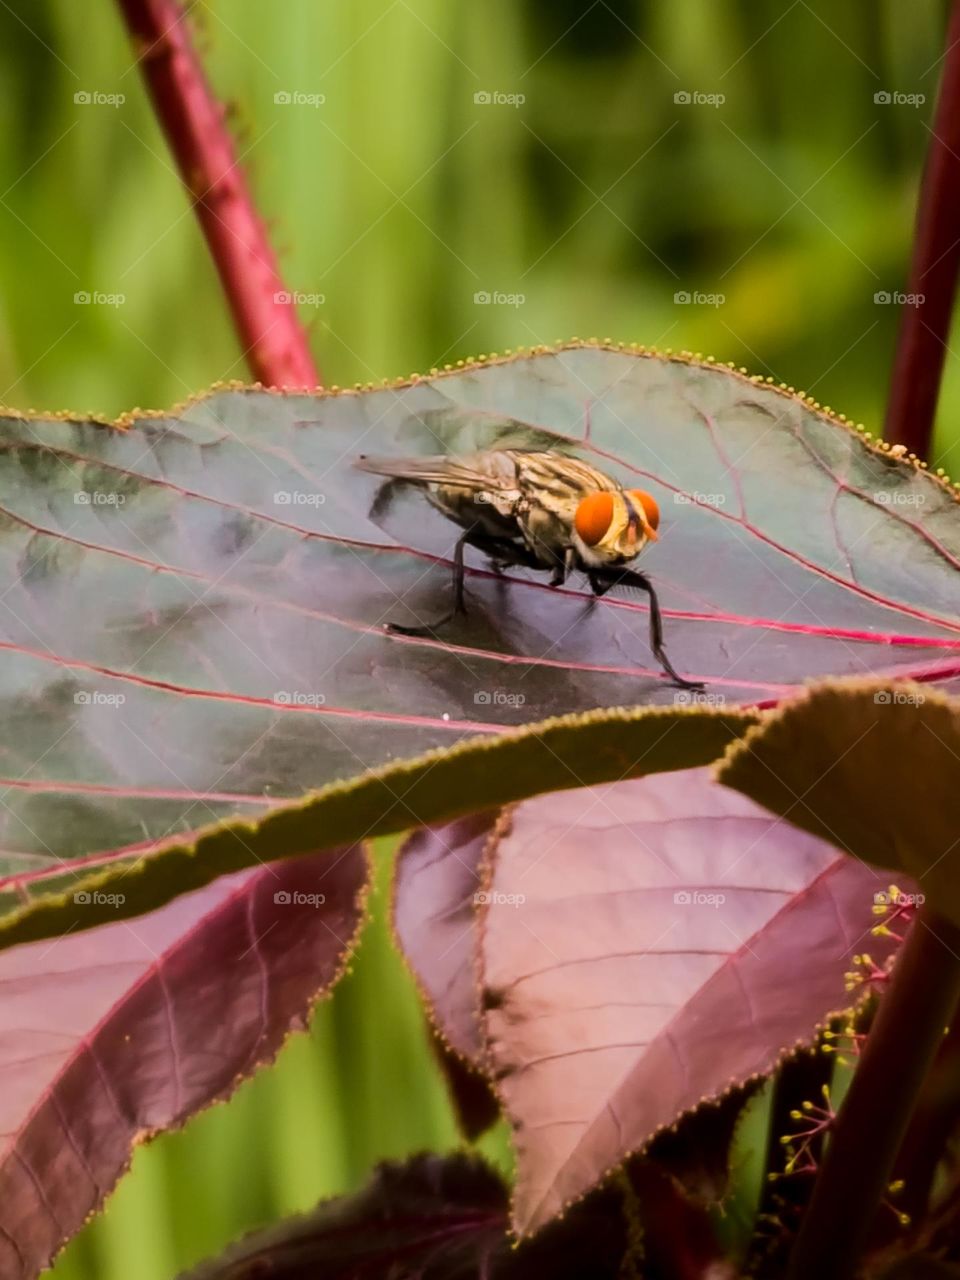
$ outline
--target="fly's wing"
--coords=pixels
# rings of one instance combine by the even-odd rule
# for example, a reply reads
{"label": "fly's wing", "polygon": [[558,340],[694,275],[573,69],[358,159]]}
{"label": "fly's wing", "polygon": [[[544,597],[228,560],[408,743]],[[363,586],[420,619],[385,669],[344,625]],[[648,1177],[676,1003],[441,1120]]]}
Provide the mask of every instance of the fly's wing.
{"label": "fly's wing", "polygon": [[395,480],[424,485],[462,486],[474,491],[485,490],[495,486],[496,482],[491,473],[476,465],[477,459],[461,459],[451,456],[439,455],[423,457],[374,457],[362,455],[354,462],[358,469]]}
{"label": "fly's wing", "polygon": [[492,450],[460,458],[450,455],[418,457],[378,457],[360,456],[354,464],[360,469],[387,478],[391,485],[406,483],[421,486],[434,506],[463,527],[482,529],[493,537],[514,537],[517,533],[513,513],[520,496],[515,462],[507,452]]}

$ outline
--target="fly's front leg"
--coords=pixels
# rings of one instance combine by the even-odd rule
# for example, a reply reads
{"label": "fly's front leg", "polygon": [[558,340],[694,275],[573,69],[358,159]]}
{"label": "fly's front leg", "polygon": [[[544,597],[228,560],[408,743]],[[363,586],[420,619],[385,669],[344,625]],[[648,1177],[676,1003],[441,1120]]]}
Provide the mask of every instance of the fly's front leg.
{"label": "fly's front leg", "polygon": [[559,562],[555,568],[549,584],[552,587],[562,586],[565,583],[566,579],[575,566],[576,553],[572,547],[568,547],[564,554],[563,560]]}
{"label": "fly's front leg", "polygon": [[459,538],[456,544],[453,560],[453,580],[454,602],[453,608],[440,618],[431,623],[415,627],[410,627],[392,623],[386,623],[386,631],[408,636],[427,637],[432,636],[434,632],[448,623],[458,615],[467,615],[464,594],[464,547],[470,539],[469,530]]}
{"label": "fly's front leg", "polygon": [[658,597],[650,580],[641,571],[624,569],[605,572],[594,570],[588,574],[591,587],[597,596],[602,596],[615,585],[639,588],[648,594],[650,605],[650,647],[661,666],[679,688],[701,690],[705,687],[703,682],[687,680],[676,672],[665,652],[662,617]]}

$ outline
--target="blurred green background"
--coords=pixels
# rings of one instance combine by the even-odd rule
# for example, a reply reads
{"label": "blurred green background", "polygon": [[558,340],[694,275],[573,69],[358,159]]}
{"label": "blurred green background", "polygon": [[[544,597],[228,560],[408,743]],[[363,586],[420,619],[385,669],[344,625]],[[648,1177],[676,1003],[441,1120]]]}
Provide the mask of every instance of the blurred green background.
{"label": "blurred green background", "polygon": [[[198,1],[189,7],[208,72],[223,101],[291,291],[323,297],[300,308],[326,381],[343,385],[411,373],[481,352],[589,335],[702,351],[798,386],[875,430],[882,418],[898,308],[875,297],[904,290],[915,200],[943,50],[945,0],[484,0]],[[215,273],[154,121],[112,0],[13,0],[0,6],[0,400],[13,407],[118,413],[135,406],[165,407],[216,380],[246,376]],[[424,1044],[415,994],[385,931],[382,893],[352,972],[278,1061],[221,1106],[141,1151],[106,1211],[61,1257],[58,1280],[163,1280],[247,1228],[360,1184],[376,1159],[458,1142],[446,1100]],[[937,463],[960,474],[960,365],[951,351],[936,443]],[[77,292],[124,296],[121,304],[75,304]],[[124,95],[120,105],[75,102],[75,94]],[[324,95],[323,105],[276,102],[275,95]],[[506,1150],[500,1133],[485,1144],[502,1161]]]}

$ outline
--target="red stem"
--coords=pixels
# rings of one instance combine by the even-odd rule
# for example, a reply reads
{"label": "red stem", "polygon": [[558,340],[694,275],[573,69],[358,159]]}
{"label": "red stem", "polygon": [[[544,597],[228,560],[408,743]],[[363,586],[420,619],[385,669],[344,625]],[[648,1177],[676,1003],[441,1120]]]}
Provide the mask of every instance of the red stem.
{"label": "red stem", "polygon": [[154,107],[194,207],[216,265],[253,378],[270,386],[315,387],[321,381],[294,307],[284,289],[273,253],[224,122],[224,110],[212,93],[190,39],[185,14],[178,0],[118,0]]}
{"label": "red stem", "polygon": [[923,302],[903,307],[884,432],[888,442],[902,444],[922,458],[928,455],[960,270],[960,23],[960,0],[954,0],[948,31],[944,70],[920,193],[908,294],[922,296]]}

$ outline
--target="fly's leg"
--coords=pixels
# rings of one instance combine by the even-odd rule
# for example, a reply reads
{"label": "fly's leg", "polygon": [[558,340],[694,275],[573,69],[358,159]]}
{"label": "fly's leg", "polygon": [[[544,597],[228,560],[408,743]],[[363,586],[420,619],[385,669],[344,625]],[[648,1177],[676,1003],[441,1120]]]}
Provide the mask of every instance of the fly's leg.
{"label": "fly's leg", "polygon": [[576,554],[573,548],[571,547],[566,549],[563,560],[557,563],[549,584],[552,587],[562,586],[565,582],[567,577],[574,567]]}
{"label": "fly's leg", "polygon": [[467,530],[458,540],[455,548],[453,562],[453,583],[454,603],[452,609],[434,622],[416,627],[411,627],[391,623],[385,624],[388,631],[404,635],[417,636],[429,636],[459,615],[467,616],[464,587],[464,553],[466,545],[470,545],[490,556],[495,568],[513,565],[542,569],[543,566],[523,544],[509,539],[484,534],[475,530]]}
{"label": "fly's leg", "polygon": [[588,575],[591,587],[596,596],[602,596],[614,586],[619,585],[638,588],[646,592],[650,602],[650,648],[663,669],[680,689],[704,690],[703,682],[687,680],[676,672],[665,652],[662,617],[658,598],[650,580],[641,571],[624,569],[610,572],[591,570]]}
{"label": "fly's leg", "polygon": [[434,632],[448,623],[458,615],[466,615],[467,611],[464,596],[464,549],[467,542],[472,540],[469,530],[459,538],[456,544],[453,561],[453,575],[454,603],[453,608],[440,618],[431,623],[415,627],[405,626],[388,622],[385,627],[388,632],[417,637],[431,637]]}

